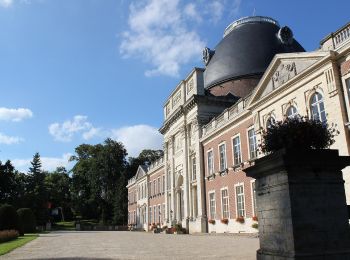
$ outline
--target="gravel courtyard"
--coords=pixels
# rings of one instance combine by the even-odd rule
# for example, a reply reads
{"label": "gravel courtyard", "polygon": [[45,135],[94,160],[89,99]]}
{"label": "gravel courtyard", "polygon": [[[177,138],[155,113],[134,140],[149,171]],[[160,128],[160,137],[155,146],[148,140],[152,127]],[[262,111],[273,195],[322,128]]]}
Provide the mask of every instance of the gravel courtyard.
{"label": "gravel courtyard", "polygon": [[174,235],[156,234],[137,232],[104,232],[100,231],[76,232],[60,231],[40,235],[40,237],[20,248],[13,251],[6,255],[0,257],[0,259],[241,259],[255,259],[255,253],[258,247],[259,243],[258,239],[253,237],[236,235]]}

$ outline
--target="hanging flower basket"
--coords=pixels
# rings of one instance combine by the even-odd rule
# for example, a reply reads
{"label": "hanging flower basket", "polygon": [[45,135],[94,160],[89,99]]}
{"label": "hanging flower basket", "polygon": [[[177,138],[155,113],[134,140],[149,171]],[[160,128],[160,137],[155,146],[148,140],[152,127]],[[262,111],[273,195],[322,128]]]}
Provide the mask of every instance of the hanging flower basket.
{"label": "hanging flower basket", "polygon": [[215,220],[213,219],[209,219],[208,222],[209,223],[214,225],[215,224]]}
{"label": "hanging flower basket", "polygon": [[252,219],[254,221],[258,221],[258,217],[257,216],[253,216]]}
{"label": "hanging flower basket", "polygon": [[236,222],[238,222],[242,224],[246,221],[245,220],[243,216],[240,216],[236,218]]}
{"label": "hanging flower basket", "polygon": [[229,221],[227,218],[223,218],[222,220],[221,218],[221,223],[226,224],[227,225]]}

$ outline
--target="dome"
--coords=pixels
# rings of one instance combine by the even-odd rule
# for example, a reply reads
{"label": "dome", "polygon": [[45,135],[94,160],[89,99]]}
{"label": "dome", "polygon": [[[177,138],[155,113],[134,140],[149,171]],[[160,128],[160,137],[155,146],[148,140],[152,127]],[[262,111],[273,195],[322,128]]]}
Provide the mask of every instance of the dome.
{"label": "dome", "polygon": [[[262,75],[276,54],[280,53],[299,52],[305,52],[304,48],[294,39],[292,31],[286,26],[281,28],[276,20],[271,18],[259,16],[242,18],[230,24],[225,30],[223,39],[219,43],[213,51],[206,47],[203,51],[203,59],[206,65],[204,76],[205,89],[209,89],[219,84],[234,80],[259,79]],[[256,80],[246,81],[252,82],[256,85]]]}

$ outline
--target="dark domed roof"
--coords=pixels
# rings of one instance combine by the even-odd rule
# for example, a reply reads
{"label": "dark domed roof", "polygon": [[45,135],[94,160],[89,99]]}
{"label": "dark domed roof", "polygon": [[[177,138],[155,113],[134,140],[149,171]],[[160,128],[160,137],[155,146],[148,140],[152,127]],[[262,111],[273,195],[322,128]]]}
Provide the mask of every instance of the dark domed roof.
{"label": "dark domed roof", "polygon": [[300,52],[304,52],[304,49],[293,37],[292,31],[287,27],[280,27],[277,21],[267,17],[255,16],[239,19],[228,26],[225,31],[224,37],[215,48],[215,51],[205,48],[203,52],[203,58],[206,65],[206,69],[204,73],[204,82],[207,89],[218,84],[234,79],[239,79],[256,75],[262,75],[275,55],[279,53]]}

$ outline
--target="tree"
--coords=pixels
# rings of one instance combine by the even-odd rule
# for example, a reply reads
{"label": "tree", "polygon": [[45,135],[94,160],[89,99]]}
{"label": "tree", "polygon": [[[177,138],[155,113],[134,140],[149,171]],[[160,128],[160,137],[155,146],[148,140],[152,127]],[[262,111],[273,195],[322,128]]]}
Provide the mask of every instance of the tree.
{"label": "tree", "polygon": [[74,204],[76,212],[82,215],[83,218],[97,218],[104,223],[112,222],[118,220],[117,224],[122,224],[122,221],[118,222],[120,218],[115,218],[115,214],[127,215],[125,208],[121,205],[126,201],[120,201],[119,196],[124,197],[127,192],[122,176],[125,174],[127,163],[126,159],[127,153],[122,143],[120,143],[108,138],[102,144],[92,145],[82,144],[75,149],[76,155],[71,157],[71,160],[76,161],[76,163],[72,170],[72,184]]}
{"label": "tree", "polygon": [[33,160],[31,162],[32,167],[29,168],[28,176],[27,195],[31,203],[30,207],[32,208],[34,213],[36,217],[37,222],[39,225],[43,225],[49,220],[48,203],[48,194],[47,189],[45,185],[45,178],[47,173],[41,170],[41,162],[39,153],[37,153],[33,156]]}
{"label": "tree", "polygon": [[140,152],[140,153],[137,158],[131,157],[129,157],[129,160],[127,172],[127,177],[130,178],[135,174],[139,166],[139,165],[150,164],[155,161],[159,159],[163,156],[163,151],[161,150],[155,150],[145,149]]}
{"label": "tree", "polygon": [[71,202],[71,179],[69,176],[65,167],[57,167],[55,171],[50,173],[45,176],[45,185],[47,188],[48,196],[48,200],[52,207],[53,208],[59,208],[61,213],[57,216],[56,220],[68,220],[72,219]]}
{"label": "tree", "polygon": [[8,159],[4,165],[0,160],[0,204],[9,203],[11,203],[13,199],[13,191],[15,187],[16,183],[15,182],[15,173],[14,168],[9,160]]}

